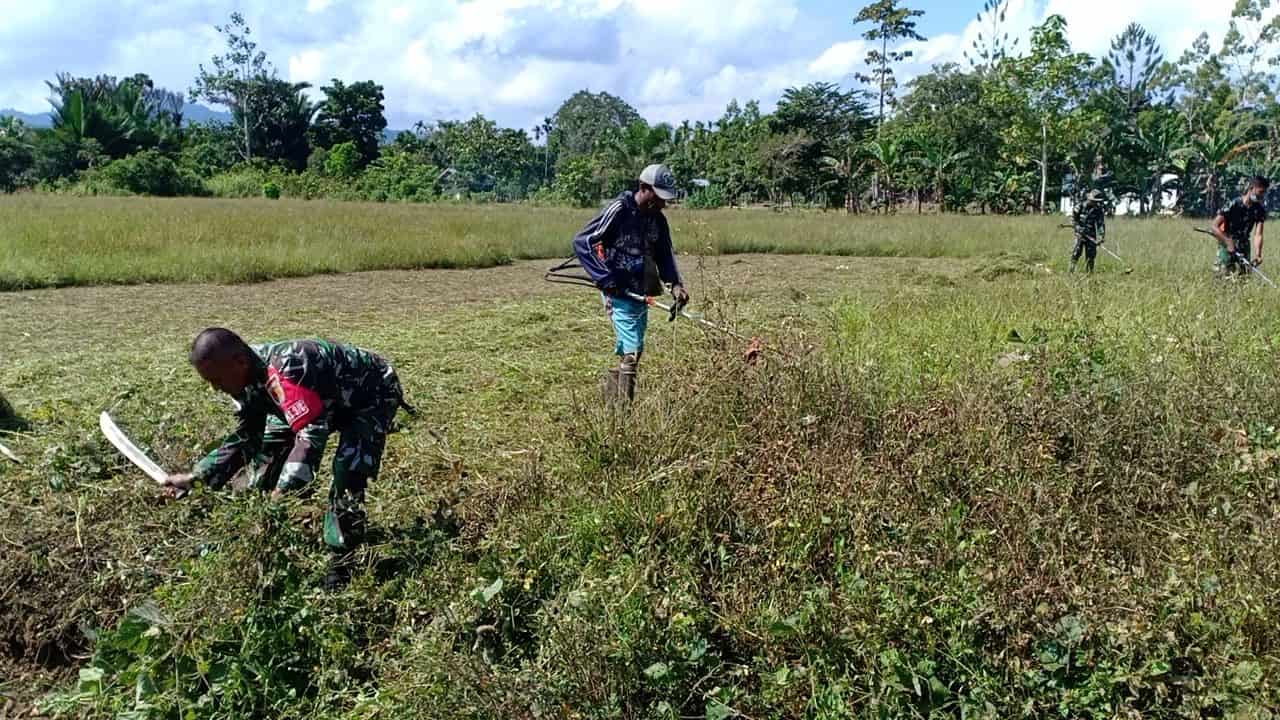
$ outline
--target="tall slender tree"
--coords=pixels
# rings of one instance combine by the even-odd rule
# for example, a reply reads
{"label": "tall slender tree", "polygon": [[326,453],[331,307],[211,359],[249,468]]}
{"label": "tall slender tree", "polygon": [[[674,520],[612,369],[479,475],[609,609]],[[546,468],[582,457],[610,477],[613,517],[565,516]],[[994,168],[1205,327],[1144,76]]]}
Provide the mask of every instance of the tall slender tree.
{"label": "tall slender tree", "polygon": [[200,64],[199,73],[189,94],[193,101],[202,99],[229,108],[233,113],[239,133],[239,152],[244,160],[253,159],[253,131],[262,124],[266,112],[264,95],[269,91],[262,81],[274,76],[274,69],[267,61],[265,52],[257,49],[257,44],[250,39],[251,31],[241,13],[233,12],[228,24],[214,27],[224,38],[227,52],[211,59],[212,70]]}
{"label": "tall slender tree", "polygon": [[975,39],[971,43],[972,55],[967,49],[962,53],[972,69],[981,72],[997,65],[1012,52],[1016,52],[1018,40],[1015,36],[1011,42],[1005,23],[1010,0],[985,0],[982,9],[974,19],[979,28]]}
{"label": "tall slender tree", "polygon": [[1149,34],[1140,24],[1132,23],[1112,40],[1109,53],[1102,63],[1111,78],[1111,86],[1131,125],[1136,121],[1137,114],[1151,103],[1153,89],[1160,69],[1164,62],[1164,55],[1154,36]]}
{"label": "tall slender tree", "polygon": [[879,0],[865,6],[854,19],[854,26],[869,22],[870,26],[861,36],[867,40],[879,43],[880,47],[869,51],[864,60],[870,71],[856,74],[858,81],[874,86],[878,101],[877,128],[884,124],[886,102],[892,106],[897,84],[892,66],[914,56],[912,50],[890,49],[890,43],[900,40],[923,41],[927,39],[917,32],[915,18],[923,16],[925,11],[911,9],[900,5],[900,0]]}

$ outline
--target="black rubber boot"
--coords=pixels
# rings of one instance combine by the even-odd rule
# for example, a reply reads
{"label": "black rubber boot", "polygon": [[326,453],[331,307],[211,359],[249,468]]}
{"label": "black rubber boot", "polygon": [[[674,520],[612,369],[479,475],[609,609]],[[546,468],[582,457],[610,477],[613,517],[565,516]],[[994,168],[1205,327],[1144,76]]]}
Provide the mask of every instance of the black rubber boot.
{"label": "black rubber boot", "polygon": [[630,353],[622,356],[621,362],[618,369],[618,382],[617,399],[629,402],[634,401],[635,390],[638,374],[639,355]]}
{"label": "black rubber boot", "polygon": [[322,582],[323,590],[330,591],[340,590],[348,584],[351,578],[354,564],[354,553],[331,553],[327,572]]}

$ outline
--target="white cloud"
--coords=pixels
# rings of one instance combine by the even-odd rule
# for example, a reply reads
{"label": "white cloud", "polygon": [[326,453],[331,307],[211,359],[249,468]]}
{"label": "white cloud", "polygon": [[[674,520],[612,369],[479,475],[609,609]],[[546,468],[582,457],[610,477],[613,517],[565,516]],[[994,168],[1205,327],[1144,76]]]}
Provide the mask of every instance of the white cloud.
{"label": "white cloud", "polygon": [[655,69],[650,72],[642,88],[638,101],[645,104],[664,104],[678,102],[682,99],[688,97],[683,72],[676,66]]}
{"label": "white cloud", "polygon": [[866,43],[860,40],[852,40],[833,44],[825,50],[807,66],[808,71],[814,75],[826,78],[837,78],[849,75],[862,66],[866,51]]}
{"label": "white cloud", "polygon": [[[383,83],[392,127],[408,127],[413,121],[465,117],[479,111],[505,124],[524,125],[548,115],[575,90],[609,91],[631,101],[651,121],[714,119],[731,99],[760,99],[766,111],[784,88],[818,80],[851,84],[851,74],[861,68],[866,46],[844,19],[802,9],[802,0],[470,0],[236,0],[258,42],[290,80],[323,85],[335,76],[348,81],[371,79]],[[233,5],[214,7],[202,0],[116,0],[71,0],[63,3],[7,2],[0,28],[0,105],[31,111],[46,110],[44,80],[63,70],[79,74],[149,72],[159,84],[180,91],[190,86],[198,65],[223,48],[211,25],[224,22]],[[1177,57],[1203,29],[1221,38],[1233,0],[1012,0],[1004,29],[1024,39],[1032,26],[1054,11],[1066,16],[1071,40],[1080,50],[1104,55],[1111,38],[1131,21],[1139,21],[1158,37],[1168,56]],[[897,70],[901,84],[938,62],[959,61],[981,28],[973,22],[908,46],[916,56]]]}
{"label": "white cloud", "polygon": [[317,49],[309,49],[290,56],[288,63],[288,79],[294,82],[306,81],[317,85],[320,70],[325,64],[324,53]]}

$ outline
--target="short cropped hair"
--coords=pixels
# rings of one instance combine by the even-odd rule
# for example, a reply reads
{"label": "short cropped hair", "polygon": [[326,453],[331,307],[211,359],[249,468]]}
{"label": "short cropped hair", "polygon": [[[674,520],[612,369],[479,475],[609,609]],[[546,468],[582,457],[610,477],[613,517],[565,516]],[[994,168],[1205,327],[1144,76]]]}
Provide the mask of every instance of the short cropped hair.
{"label": "short cropped hair", "polygon": [[232,331],[224,328],[216,327],[210,327],[200,332],[194,340],[191,347],[189,359],[192,365],[197,365],[212,360],[221,360],[239,355],[246,356],[252,351],[241,337]]}

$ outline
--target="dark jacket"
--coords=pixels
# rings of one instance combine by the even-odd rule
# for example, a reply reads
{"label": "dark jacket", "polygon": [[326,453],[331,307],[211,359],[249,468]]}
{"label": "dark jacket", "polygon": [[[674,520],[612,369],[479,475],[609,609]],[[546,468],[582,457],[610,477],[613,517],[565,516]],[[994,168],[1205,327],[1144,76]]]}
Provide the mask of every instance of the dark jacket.
{"label": "dark jacket", "polygon": [[1248,243],[1256,225],[1265,223],[1267,215],[1267,208],[1263,203],[1259,202],[1247,206],[1242,199],[1238,198],[1220,210],[1219,215],[1226,219],[1226,234],[1237,243]]}
{"label": "dark jacket", "polygon": [[[661,213],[646,214],[640,211],[631,191],[622,193],[589,222],[573,239],[574,252],[585,271],[601,290],[613,289],[649,296],[660,294],[661,289],[656,280],[672,284],[682,284],[674,257],[668,222]],[[646,275],[646,263],[650,266]]]}

